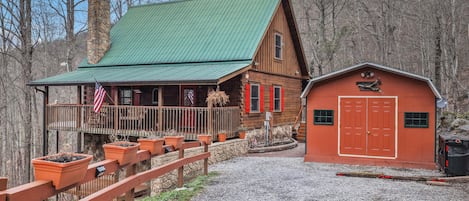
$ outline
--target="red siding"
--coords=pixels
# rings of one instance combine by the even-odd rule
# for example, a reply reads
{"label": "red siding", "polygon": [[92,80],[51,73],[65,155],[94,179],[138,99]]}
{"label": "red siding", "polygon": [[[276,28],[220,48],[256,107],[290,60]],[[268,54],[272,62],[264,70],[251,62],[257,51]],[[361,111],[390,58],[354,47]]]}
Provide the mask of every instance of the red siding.
{"label": "red siding", "polygon": [[245,85],[245,113],[248,113],[246,114],[250,113],[250,85],[251,84],[247,83]]}

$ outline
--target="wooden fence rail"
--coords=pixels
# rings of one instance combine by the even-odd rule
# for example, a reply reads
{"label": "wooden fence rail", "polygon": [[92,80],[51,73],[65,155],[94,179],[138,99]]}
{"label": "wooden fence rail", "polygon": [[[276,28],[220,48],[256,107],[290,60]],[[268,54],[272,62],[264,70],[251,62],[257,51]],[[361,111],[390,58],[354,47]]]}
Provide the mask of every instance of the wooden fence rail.
{"label": "wooden fence rail", "polygon": [[[133,162],[125,166],[119,166],[116,160],[106,160],[95,163],[89,165],[85,178],[81,182],[59,190],[56,190],[52,184],[52,181],[39,180],[19,186],[8,189],[6,189],[7,178],[0,178],[0,201],[20,201],[24,200],[35,201],[47,200],[48,198],[71,189],[82,184],[96,179],[96,168],[103,165],[106,169],[103,175],[111,174],[122,168],[127,168],[127,173],[126,178],[86,197],[80,200],[111,200],[122,195],[124,193],[126,193],[125,200],[133,200],[133,196],[134,188],[142,183],[149,181],[177,169],[181,174],[184,166],[185,165],[204,159],[204,174],[208,174],[208,159],[210,156],[210,152],[208,152],[208,145],[204,144],[204,152],[194,156],[184,158],[184,149],[201,146],[199,142],[185,142],[179,152],[179,159],[162,166],[138,173],[135,173],[135,168],[137,163],[151,158],[150,152],[146,150],[139,150],[136,157]],[[183,184],[183,175],[178,173],[178,185],[180,188]]]}

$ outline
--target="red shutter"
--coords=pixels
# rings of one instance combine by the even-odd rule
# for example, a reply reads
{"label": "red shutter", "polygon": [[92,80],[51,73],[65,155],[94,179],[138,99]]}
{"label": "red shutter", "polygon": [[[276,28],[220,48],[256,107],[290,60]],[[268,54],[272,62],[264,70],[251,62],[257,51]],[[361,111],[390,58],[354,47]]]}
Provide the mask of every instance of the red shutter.
{"label": "red shutter", "polygon": [[281,110],[283,113],[284,109],[284,104],[285,106],[284,101],[285,97],[284,99],[285,94],[283,86],[281,89],[281,95],[280,99],[281,103]]}
{"label": "red shutter", "polygon": [[260,85],[260,99],[259,97],[260,101],[259,99],[260,103],[260,111],[261,113],[264,112],[264,86],[262,85]]}
{"label": "red shutter", "polygon": [[250,84],[248,83],[246,83],[245,88],[245,112],[246,114],[250,113]]}
{"label": "red shutter", "polygon": [[274,87],[272,86],[270,86],[270,111],[273,112],[274,110]]}

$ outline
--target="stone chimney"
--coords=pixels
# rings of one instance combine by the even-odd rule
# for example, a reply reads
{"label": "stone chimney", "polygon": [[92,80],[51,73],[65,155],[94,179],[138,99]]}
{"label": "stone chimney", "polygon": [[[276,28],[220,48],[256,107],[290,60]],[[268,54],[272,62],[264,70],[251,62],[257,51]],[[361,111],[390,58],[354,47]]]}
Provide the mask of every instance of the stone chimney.
{"label": "stone chimney", "polygon": [[88,64],[97,64],[101,59],[110,47],[110,27],[111,29],[110,20],[110,0],[88,0],[88,33],[87,48]]}

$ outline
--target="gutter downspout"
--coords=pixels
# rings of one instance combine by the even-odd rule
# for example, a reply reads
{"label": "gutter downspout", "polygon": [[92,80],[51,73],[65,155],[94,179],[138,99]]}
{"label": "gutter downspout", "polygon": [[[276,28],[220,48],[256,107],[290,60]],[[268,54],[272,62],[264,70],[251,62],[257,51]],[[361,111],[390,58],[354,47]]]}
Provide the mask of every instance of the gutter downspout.
{"label": "gutter downspout", "polygon": [[49,102],[48,99],[49,99],[48,94],[49,96],[49,87],[47,86],[45,86],[44,90],[38,89],[39,88],[35,87],[36,92],[41,92],[43,95],[43,121],[42,125],[43,131],[43,150],[42,148],[43,156],[49,155],[48,154],[48,131],[46,127],[47,123],[47,106]]}

